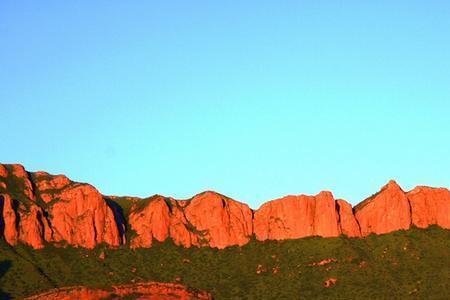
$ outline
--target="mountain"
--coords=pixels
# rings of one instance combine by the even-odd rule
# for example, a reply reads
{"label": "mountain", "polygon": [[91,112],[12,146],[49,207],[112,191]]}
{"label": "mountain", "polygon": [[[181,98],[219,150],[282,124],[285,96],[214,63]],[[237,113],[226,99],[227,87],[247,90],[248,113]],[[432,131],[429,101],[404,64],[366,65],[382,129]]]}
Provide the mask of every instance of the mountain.
{"label": "mountain", "polygon": [[222,249],[233,245],[244,246],[254,235],[258,241],[293,239],[315,236],[332,237],[343,235],[350,237],[362,237],[372,234],[384,234],[395,231],[409,229],[412,225],[423,229],[433,224],[450,230],[450,193],[448,189],[419,186],[409,192],[404,192],[395,181],[391,181],[377,193],[352,208],[350,204],[341,199],[335,200],[331,192],[324,191],[314,196],[301,195],[285,197],[267,202],[255,211],[247,205],[212,191],[203,192],[185,201],[157,195],[144,199],[129,197],[104,196],[90,184],[73,182],[64,175],[51,175],[45,172],[27,172],[23,166],[16,164],[0,165],[0,233],[10,246],[22,242],[36,249],[42,248],[49,243],[64,247],[68,245],[91,249],[103,243],[113,248],[126,245],[132,248],[149,248],[156,241],[162,242],[169,238],[177,245],[185,247],[204,246]]}
{"label": "mountain", "polygon": [[0,164],[0,299],[24,298],[37,299],[183,299],[256,299],[447,299],[450,292],[450,194],[448,189],[419,186],[406,193],[394,180],[387,183],[380,191],[353,207],[343,199],[334,199],[332,192],[324,191],[316,195],[290,195],[267,202],[254,211],[247,205],[212,191],[203,192],[187,200],[178,200],[158,194],[148,198],[105,196],[89,184],[75,182],[63,175],[52,175],[45,172],[27,172],[22,165]]}

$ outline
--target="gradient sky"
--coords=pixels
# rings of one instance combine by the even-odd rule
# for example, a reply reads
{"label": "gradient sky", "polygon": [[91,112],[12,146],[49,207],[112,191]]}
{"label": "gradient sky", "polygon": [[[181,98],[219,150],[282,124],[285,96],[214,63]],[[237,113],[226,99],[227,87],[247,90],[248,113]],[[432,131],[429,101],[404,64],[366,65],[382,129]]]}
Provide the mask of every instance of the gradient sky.
{"label": "gradient sky", "polygon": [[215,190],[257,208],[262,202],[288,194],[314,194],[327,189],[355,204],[375,192],[390,179],[395,179],[407,190],[417,185],[450,186],[450,5],[448,1],[245,1],[141,1],[2,1],[0,5],[0,161],[23,163],[27,169],[63,173],[74,180],[91,183],[105,194],[147,196],[157,193],[185,199],[204,190]]}

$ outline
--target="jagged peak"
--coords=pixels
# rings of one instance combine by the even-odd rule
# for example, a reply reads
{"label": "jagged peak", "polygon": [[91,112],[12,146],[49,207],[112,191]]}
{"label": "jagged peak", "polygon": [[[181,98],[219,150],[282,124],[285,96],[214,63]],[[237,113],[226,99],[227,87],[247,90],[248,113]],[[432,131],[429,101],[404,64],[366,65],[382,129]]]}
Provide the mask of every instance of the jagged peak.
{"label": "jagged peak", "polygon": [[394,190],[398,190],[398,189],[403,191],[401,187],[395,180],[391,179],[387,184],[383,186],[381,190],[389,189]]}

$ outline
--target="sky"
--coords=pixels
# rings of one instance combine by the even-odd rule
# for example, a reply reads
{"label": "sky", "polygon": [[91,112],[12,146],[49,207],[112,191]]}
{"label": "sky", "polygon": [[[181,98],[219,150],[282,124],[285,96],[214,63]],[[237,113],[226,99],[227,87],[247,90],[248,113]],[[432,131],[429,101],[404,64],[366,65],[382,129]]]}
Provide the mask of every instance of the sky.
{"label": "sky", "polygon": [[94,184],[103,194],[142,196],[158,194],[184,199],[206,190],[214,190],[257,208],[266,201],[290,194],[315,194],[322,190],[331,190],[335,196],[356,204],[377,191],[392,178],[407,191],[417,185],[450,186],[450,3],[446,1],[124,1],[17,1],[1,0],[0,8],[0,163],[22,163],[30,171],[44,170],[56,174],[65,174],[74,180]]}

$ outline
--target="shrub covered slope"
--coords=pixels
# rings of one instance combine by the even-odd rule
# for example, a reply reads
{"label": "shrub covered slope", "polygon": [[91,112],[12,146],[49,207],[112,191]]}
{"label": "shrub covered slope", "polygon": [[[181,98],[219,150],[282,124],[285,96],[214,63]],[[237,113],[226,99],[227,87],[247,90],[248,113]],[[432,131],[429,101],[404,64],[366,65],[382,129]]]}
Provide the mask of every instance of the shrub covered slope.
{"label": "shrub covered slope", "polygon": [[[175,246],[171,242],[155,243],[152,248],[132,250],[126,247],[115,249],[99,247],[93,250],[78,248],[56,248],[51,245],[37,251],[23,245],[12,247],[0,241],[0,298],[20,297],[33,294],[56,287],[79,285],[102,287],[114,284],[144,281],[178,282],[211,292],[216,299],[373,299],[408,299],[412,298],[447,299],[450,294],[450,232],[433,226],[427,229],[412,229],[379,236],[373,235],[363,239],[335,238],[309,238],[294,240],[258,242],[254,240],[242,247],[232,247],[221,250],[206,248],[184,248]],[[331,278],[337,279],[336,284],[326,288],[324,282]]]}

